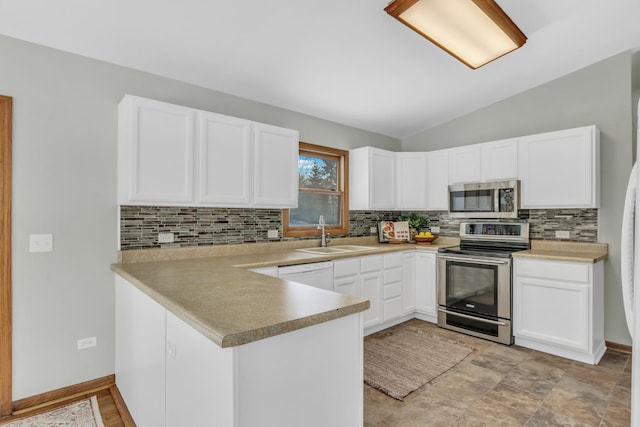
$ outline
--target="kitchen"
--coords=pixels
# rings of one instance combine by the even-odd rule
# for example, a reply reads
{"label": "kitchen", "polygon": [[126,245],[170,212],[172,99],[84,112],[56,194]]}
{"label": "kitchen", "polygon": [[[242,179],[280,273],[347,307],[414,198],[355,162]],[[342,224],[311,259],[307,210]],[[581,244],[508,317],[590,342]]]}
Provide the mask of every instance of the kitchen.
{"label": "kitchen", "polygon": [[[301,140],[350,148],[370,145],[395,151],[433,150],[597,123],[602,132],[602,199],[598,222],[599,240],[610,244],[605,269],[605,336],[608,341],[630,345],[623,314],[619,281],[619,228],[624,192],[633,153],[634,92],[638,89],[637,53],[622,52],[571,73],[447,123],[401,140],[344,126],[153,75],[108,64],[3,36],[0,41],[3,62],[2,94],[14,96],[14,346],[14,400],[23,398],[114,373],[113,278],[108,266],[116,260],[116,148],[116,106],[126,92],[301,130]],[[55,234],[55,251],[51,254],[28,254],[28,234],[49,232]],[[76,351],[76,339],[98,335],[98,346],[83,352]]]}

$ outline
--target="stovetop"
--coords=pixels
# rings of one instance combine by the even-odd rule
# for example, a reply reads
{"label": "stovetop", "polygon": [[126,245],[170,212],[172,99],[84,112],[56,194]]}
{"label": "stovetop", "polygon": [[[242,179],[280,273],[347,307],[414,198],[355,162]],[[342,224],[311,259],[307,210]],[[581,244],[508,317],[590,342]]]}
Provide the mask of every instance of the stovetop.
{"label": "stovetop", "polygon": [[506,258],[510,258],[512,252],[530,249],[529,234],[529,224],[524,222],[475,221],[477,222],[464,222],[460,224],[460,246],[449,248],[440,248],[438,252],[443,253],[489,257]]}

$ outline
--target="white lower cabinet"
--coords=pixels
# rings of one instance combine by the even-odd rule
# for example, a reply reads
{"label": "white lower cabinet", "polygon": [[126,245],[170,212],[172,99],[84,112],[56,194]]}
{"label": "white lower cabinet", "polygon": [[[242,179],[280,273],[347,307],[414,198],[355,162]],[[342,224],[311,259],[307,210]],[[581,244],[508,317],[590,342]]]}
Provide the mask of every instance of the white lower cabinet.
{"label": "white lower cabinet", "polygon": [[382,309],[382,297],[383,275],[382,269],[383,263],[383,255],[374,255],[372,256],[366,256],[361,258],[360,284],[361,288],[361,297],[370,300],[370,308],[364,312],[364,329],[378,325],[382,323],[383,316]]}
{"label": "white lower cabinet", "polygon": [[222,348],[166,309],[120,276],[116,276],[116,384],[137,426],[142,427],[203,427],[207,426],[236,427],[270,426],[289,427],[305,426],[314,427],[363,425],[363,334],[361,313],[348,316],[235,347]]}
{"label": "white lower cabinet", "polygon": [[433,323],[437,323],[437,293],[436,270],[436,254],[422,251],[416,252],[415,271],[415,297],[416,317]]}
{"label": "white lower cabinet", "polygon": [[604,269],[602,261],[594,264],[585,263],[515,258],[514,263],[513,311],[515,344],[591,364],[597,364],[606,349],[604,338]]}
{"label": "white lower cabinet", "polygon": [[383,322],[388,322],[400,318],[403,314],[403,253],[384,254],[383,289]]}
{"label": "white lower cabinet", "polygon": [[360,284],[360,258],[348,258],[334,261],[334,291],[339,293],[358,297],[361,295]]}
{"label": "white lower cabinet", "polygon": [[416,294],[416,256],[417,256],[416,252],[404,252],[403,257],[403,314],[414,314],[416,306],[415,292]]}

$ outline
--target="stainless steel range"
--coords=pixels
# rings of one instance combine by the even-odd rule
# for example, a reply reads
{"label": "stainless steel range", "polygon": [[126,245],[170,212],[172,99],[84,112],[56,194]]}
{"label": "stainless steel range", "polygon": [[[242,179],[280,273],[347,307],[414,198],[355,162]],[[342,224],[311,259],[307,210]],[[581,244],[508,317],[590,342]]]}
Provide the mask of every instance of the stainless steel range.
{"label": "stainless steel range", "polygon": [[460,247],[439,249],[437,257],[438,303],[438,326],[509,345],[513,343],[512,326],[512,252],[529,249],[529,223],[522,222],[477,221],[460,223]]}

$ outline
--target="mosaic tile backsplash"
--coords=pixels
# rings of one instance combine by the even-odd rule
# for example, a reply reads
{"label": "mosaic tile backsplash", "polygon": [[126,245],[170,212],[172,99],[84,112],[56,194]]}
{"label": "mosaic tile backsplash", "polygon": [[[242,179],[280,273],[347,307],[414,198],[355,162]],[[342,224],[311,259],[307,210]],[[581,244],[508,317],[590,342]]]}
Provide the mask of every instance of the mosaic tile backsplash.
{"label": "mosaic tile backsplash", "polygon": [[[120,213],[120,238],[122,250],[168,247],[179,247],[236,244],[274,241],[297,240],[301,238],[267,239],[267,230],[276,229],[282,234],[282,211],[278,209],[204,208],[184,207],[122,206]],[[562,210],[520,210],[520,219],[530,222],[530,239],[556,240],[555,235],[556,229],[570,231],[570,238],[565,241],[597,242],[598,220],[598,209],[564,209]],[[389,211],[350,211],[350,235],[342,237],[357,237],[370,235],[370,228],[385,220],[396,220],[398,216],[413,213],[429,218],[431,226],[440,226],[440,236],[458,236],[460,219],[451,219],[446,211],[409,212]],[[158,233],[174,232],[174,243],[158,244]]]}

